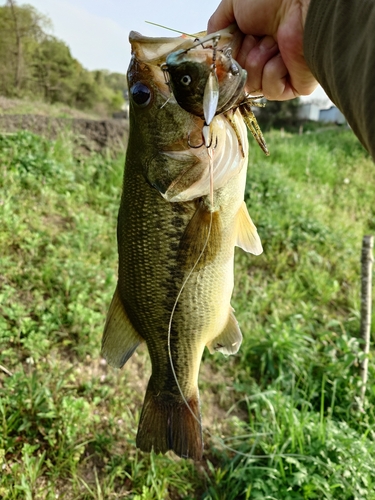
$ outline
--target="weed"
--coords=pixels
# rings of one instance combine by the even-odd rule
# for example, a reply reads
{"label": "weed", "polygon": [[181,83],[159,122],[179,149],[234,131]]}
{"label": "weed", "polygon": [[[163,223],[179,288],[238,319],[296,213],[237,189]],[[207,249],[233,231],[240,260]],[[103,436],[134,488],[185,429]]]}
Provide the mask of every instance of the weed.
{"label": "weed", "polygon": [[237,357],[205,356],[201,380],[203,412],[212,422],[210,432],[222,437],[229,450],[218,439],[205,437],[205,452],[202,464],[136,451],[135,436],[149,364],[145,350],[139,349],[121,372],[108,368],[98,355],[102,328],[115,283],[117,256],[115,236],[124,159],[99,156],[75,157],[69,138],[62,137],[53,143],[27,132],[0,137],[0,364],[6,369],[0,371],[0,496],[6,500],[63,498],[70,499],[183,499],[374,500],[375,472],[375,375],[372,350],[365,413],[358,413],[356,402],[360,389],[358,367],[362,356],[359,332],[359,261],[362,235],[375,229],[374,166],[349,130],[328,131],[297,136],[268,133],[271,156],[265,159],[255,147],[251,149],[246,200],[264,245],[264,255],[255,258],[237,250],[235,265],[235,293],[232,302],[245,339]]}

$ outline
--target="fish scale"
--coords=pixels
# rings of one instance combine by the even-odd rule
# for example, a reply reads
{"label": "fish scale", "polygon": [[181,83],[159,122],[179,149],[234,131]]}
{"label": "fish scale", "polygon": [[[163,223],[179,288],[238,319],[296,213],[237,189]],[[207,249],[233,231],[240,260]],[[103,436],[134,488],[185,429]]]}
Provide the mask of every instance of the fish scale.
{"label": "fish scale", "polygon": [[[117,231],[119,259],[118,282],[108,313],[102,341],[102,353],[111,365],[121,367],[129,358],[141,342],[146,342],[152,365],[152,373],[146,392],[137,435],[137,446],[144,451],[166,452],[171,449],[178,455],[199,460],[203,450],[198,387],[198,372],[204,348],[229,354],[237,353],[242,337],[230,305],[233,283],[234,246],[238,245],[254,253],[261,253],[261,244],[243,201],[246,178],[247,156],[247,138],[246,127],[239,112],[233,112],[229,121],[226,117],[215,117],[210,126],[218,138],[212,161],[222,179],[220,187],[214,188],[212,200],[206,180],[210,165],[210,158],[206,147],[191,148],[187,139],[193,130],[202,131],[203,120],[182,109],[171,95],[160,68],[173,46],[181,46],[181,39],[151,39],[132,32],[130,36],[133,56],[128,72],[130,95],[130,129]],[[168,53],[162,53],[163,45],[168,46]],[[230,172],[220,172],[229,167]],[[239,147],[238,136],[243,144]]]}

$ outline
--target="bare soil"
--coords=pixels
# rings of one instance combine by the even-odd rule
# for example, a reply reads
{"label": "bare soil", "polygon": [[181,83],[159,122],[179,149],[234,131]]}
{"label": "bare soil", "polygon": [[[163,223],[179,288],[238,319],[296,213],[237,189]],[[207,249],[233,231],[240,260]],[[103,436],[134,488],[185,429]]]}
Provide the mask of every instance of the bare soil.
{"label": "bare soil", "polygon": [[128,121],[123,119],[115,119],[97,120],[82,118],[59,118],[34,114],[4,114],[0,116],[0,133],[14,133],[20,130],[27,130],[52,140],[56,139],[60,134],[67,133],[71,135],[74,142],[80,150],[90,152],[101,152],[105,150],[122,151],[126,148],[128,133]]}

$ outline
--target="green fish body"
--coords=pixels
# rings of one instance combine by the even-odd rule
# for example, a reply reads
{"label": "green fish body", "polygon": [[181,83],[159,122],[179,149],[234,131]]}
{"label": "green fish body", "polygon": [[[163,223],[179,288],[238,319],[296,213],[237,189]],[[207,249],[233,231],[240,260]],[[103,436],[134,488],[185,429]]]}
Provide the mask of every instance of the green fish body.
{"label": "green fish body", "polygon": [[[115,367],[122,367],[141,342],[146,342],[152,364],[152,374],[148,385],[137,434],[137,446],[144,451],[166,452],[171,449],[178,455],[199,460],[203,453],[198,387],[198,374],[203,351],[206,345],[211,352],[220,351],[229,355],[238,351],[242,337],[230,303],[233,286],[234,246],[239,246],[255,254],[262,253],[261,244],[244,202],[247,160],[247,136],[246,127],[239,111],[231,111],[230,116],[220,115],[213,119],[211,128],[216,147],[212,150],[214,189],[210,196],[210,154],[201,141],[203,120],[181,108],[171,93],[160,68],[169,53],[193,42],[182,38],[153,39],[131,32],[130,39],[133,54],[128,73],[130,101],[130,129],[117,234],[119,258],[118,283],[108,314],[102,341],[102,355]],[[239,147],[238,136],[244,144]]]}

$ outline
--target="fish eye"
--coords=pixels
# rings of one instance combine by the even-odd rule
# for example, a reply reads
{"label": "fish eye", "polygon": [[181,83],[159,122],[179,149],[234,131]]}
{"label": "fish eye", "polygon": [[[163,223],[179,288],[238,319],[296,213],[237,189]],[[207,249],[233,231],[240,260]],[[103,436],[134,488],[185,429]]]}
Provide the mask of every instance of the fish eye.
{"label": "fish eye", "polygon": [[130,90],[133,100],[138,106],[143,107],[147,106],[149,103],[151,99],[151,92],[149,88],[141,82],[138,82],[132,86]]}
{"label": "fish eye", "polygon": [[191,77],[188,75],[184,75],[180,80],[180,81],[183,85],[188,86],[191,82]]}

